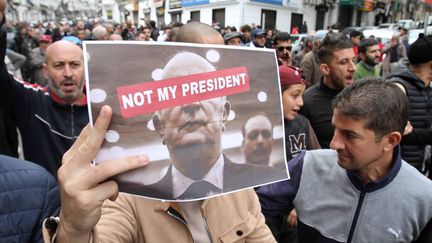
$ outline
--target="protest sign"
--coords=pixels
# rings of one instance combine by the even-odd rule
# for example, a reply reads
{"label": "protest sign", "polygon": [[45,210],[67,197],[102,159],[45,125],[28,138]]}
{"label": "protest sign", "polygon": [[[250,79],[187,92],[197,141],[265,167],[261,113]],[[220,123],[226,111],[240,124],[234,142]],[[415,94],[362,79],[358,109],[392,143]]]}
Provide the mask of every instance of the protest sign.
{"label": "protest sign", "polygon": [[[146,154],[150,159],[150,164],[146,167],[117,176],[120,191],[150,198],[169,200],[196,200],[283,180],[289,178],[285,161],[281,101],[276,58],[273,50],[241,48],[213,45],[204,45],[180,43],[154,43],[93,41],[84,43],[86,82],[86,86],[89,103],[90,122],[93,123],[103,105],[108,104],[113,108],[113,117],[101,149],[95,160],[96,164],[109,160],[133,155]],[[268,133],[260,126],[252,135],[244,134],[253,123],[244,124],[252,117],[261,117],[252,121],[269,122]],[[259,164],[245,160],[245,153],[257,158],[267,158]]]}

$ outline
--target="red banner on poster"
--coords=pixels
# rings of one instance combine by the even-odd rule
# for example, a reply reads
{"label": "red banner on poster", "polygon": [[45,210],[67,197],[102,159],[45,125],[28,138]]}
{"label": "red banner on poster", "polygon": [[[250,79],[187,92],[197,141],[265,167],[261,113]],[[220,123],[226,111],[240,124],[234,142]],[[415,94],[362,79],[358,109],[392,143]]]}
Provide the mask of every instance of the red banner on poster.
{"label": "red banner on poster", "polygon": [[151,81],[132,85],[117,87],[117,94],[123,118],[128,118],[172,107],[199,101],[245,92],[250,90],[249,83],[249,77],[247,71],[247,67],[239,67],[219,70],[211,72],[173,78],[156,81]]}

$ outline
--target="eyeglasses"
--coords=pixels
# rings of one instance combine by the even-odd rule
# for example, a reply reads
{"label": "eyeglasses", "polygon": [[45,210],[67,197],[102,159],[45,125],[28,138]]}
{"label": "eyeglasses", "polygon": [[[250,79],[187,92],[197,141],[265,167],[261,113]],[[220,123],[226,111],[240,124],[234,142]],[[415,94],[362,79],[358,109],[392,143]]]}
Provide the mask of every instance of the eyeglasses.
{"label": "eyeglasses", "polygon": [[287,47],[282,46],[281,47],[277,47],[277,49],[279,52],[283,52],[286,48],[287,51],[291,51],[292,47],[293,46],[285,46]]}
{"label": "eyeglasses", "polygon": [[268,130],[264,130],[258,131],[260,130],[253,130],[255,131],[251,131],[248,135],[248,138],[251,140],[256,140],[261,133],[261,136],[265,139],[269,139],[271,136],[271,132]]}

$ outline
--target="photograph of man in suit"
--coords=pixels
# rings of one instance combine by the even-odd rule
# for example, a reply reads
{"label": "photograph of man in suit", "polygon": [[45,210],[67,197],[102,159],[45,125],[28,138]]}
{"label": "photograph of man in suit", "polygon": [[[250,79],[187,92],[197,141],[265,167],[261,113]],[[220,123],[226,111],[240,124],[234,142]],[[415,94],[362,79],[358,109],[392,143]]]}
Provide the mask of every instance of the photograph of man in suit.
{"label": "photograph of man in suit", "polygon": [[[272,182],[288,178],[286,171],[279,170],[269,166],[233,163],[222,151],[222,133],[225,129],[228,116],[230,112],[231,105],[225,96],[168,108],[155,113],[152,119],[155,129],[159,134],[168,151],[171,164],[163,178],[154,184],[144,186],[132,185],[120,185],[121,191],[168,200],[179,199],[201,199],[206,197]],[[181,52],[170,59],[163,70],[163,79],[172,78],[215,71],[215,67],[203,57],[191,52]]]}
{"label": "photograph of man in suit", "polygon": [[247,119],[242,128],[243,141],[242,142],[242,151],[244,155],[246,163],[261,165],[270,165],[270,158],[272,150],[274,144],[273,133],[273,125],[269,117],[264,113],[260,113],[254,115]]}

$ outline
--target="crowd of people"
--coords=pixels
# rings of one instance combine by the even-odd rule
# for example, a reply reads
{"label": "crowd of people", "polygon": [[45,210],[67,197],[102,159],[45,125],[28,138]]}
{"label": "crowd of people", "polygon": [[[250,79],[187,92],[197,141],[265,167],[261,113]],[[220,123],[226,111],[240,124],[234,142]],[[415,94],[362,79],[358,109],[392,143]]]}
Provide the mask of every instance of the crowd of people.
{"label": "crowd of people", "polygon": [[[1,110],[0,179],[0,213],[0,241],[9,242],[334,242],[432,242],[432,186],[430,148],[432,141],[432,55],[432,36],[421,36],[410,46],[403,45],[403,32],[384,45],[373,38],[364,38],[355,30],[349,37],[338,33],[308,37],[301,52],[295,56],[291,55],[292,41],[288,32],[265,31],[259,27],[241,26],[239,31],[232,27],[221,31],[202,23],[193,22],[183,25],[167,25],[161,31],[153,21],[138,29],[130,22],[118,26],[96,23],[92,26],[80,21],[73,26],[32,26],[8,23],[4,15],[7,0],[0,0],[0,59],[0,84]],[[94,166],[90,163],[99,151],[112,117],[112,107],[104,106],[92,127],[88,125],[87,96],[84,85],[84,63],[81,45],[84,40],[141,41],[157,41],[242,46],[246,48],[273,48],[277,59],[281,94],[284,123],[284,148],[291,179],[263,186],[190,202],[171,202],[137,197],[119,192],[119,187],[112,177],[126,171],[147,166],[150,154],[116,159]],[[197,146],[186,155],[175,151],[175,139],[181,135],[167,132],[161,124],[169,123],[175,118],[171,110],[154,114],[153,123],[171,154],[172,168],[190,179],[190,186],[204,181],[209,170],[207,164],[223,163],[231,177],[258,178],[263,171],[245,174],[244,168],[268,166],[264,173],[275,173],[270,162],[271,151],[274,145],[272,120],[262,111],[248,118],[243,125],[241,150],[244,155],[246,165],[234,165],[223,153],[220,141],[230,106],[224,97],[186,106],[178,115],[205,110],[218,121],[211,125],[214,133],[215,147]],[[188,175],[183,160],[193,161],[200,174]],[[30,162],[18,160],[18,137],[22,140],[23,157]],[[183,198],[175,184],[170,195],[177,199]],[[167,189],[173,185],[172,178],[168,184],[157,183]],[[209,71],[204,68],[198,68],[192,73]],[[224,178],[223,186],[229,185],[229,178]],[[179,57],[178,64],[188,58]]]}

